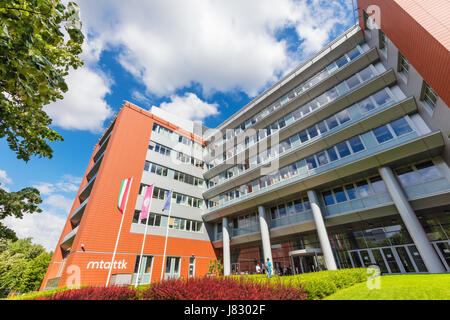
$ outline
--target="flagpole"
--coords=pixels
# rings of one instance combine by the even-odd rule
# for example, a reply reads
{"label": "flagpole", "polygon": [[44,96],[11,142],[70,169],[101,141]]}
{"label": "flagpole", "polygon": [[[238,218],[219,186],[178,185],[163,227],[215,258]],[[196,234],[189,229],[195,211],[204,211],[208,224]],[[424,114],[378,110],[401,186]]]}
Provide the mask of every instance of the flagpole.
{"label": "flagpole", "polygon": [[[168,235],[170,219],[171,209],[172,209],[171,202],[169,205],[169,209],[168,220],[166,230],[165,243],[163,257],[161,274],[161,278],[160,281],[164,280],[163,279],[164,270],[165,266],[165,260],[167,244]],[[168,201],[171,201],[173,192],[174,191],[170,192],[170,200]]]}
{"label": "flagpole", "polygon": [[[151,212],[147,212],[147,216],[145,230],[144,234],[143,239],[141,250],[139,263],[138,267],[138,271],[136,279],[135,287],[137,287],[139,283],[140,273],[142,262],[145,240],[148,228],[148,221],[150,213]],[[147,185],[144,195],[146,195],[148,186]],[[149,204],[149,209],[151,205],[152,204]],[[145,199],[145,196],[144,197]]]}
{"label": "flagpole", "polygon": [[125,202],[124,211],[122,212],[122,216],[120,225],[117,237],[113,254],[109,270],[107,279],[106,286],[104,287],[108,287],[110,279],[114,261],[116,253],[119,240],[122,227],[125,214],[128,201],[129,195],[131,191],[132,182],[133,178],[131,178],[130,185],[130,189],[128,192],[127,197]]}

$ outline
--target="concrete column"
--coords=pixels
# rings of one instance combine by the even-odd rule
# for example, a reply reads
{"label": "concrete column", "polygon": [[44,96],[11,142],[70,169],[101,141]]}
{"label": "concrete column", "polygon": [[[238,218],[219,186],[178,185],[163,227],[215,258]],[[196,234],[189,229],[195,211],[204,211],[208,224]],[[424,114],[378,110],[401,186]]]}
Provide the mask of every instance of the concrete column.
{"label": "concrete column", "polygon": [[326,228],[324,222],[322,213],[316,192],[313,190],[309,190],[307,193],[310,202],[314,220],[316,227],[318,235],[326,266],[328,270],[336,270],[337,266],[333,255],[329,239]]}
{"label": "concrete column", "polygon": [[230,249],[230,238],[228,224],[228,220],[225,216],[222,220],[222,226],[223,246],[223,257],[224,275],[228,277],[231,273]]}
{"label": "concrete column", "polygon": [[260,229],[262,241],[264,257],[264,263],[266,263],[268,257],[272,264],[272,268],[274,268],[274,263],[273,265],[271,246],[270,240],[269,231],[267,220],[264,207],[259,205],[258,210],[260,226]]}
{"label": "concrete column", "polygon": [[444,273],[446,272],[436,252],[433,248],[424,230],[410,204],[403,190],[392,171],[389,167],[379,168],[379,172],[396,207],[409,233],[427,268],[430,273]]}

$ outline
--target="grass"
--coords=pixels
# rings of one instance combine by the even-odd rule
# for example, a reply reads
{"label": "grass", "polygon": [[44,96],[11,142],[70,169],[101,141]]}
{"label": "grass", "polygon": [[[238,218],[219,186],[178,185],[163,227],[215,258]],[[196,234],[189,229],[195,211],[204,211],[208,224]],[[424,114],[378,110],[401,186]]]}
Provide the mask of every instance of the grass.
{"label": "grass", "polygon": [[380,277],[380,289],[375,289],[369,290],[367,286],[366,282],[357,284],[348,288],[342,289],[324,299],[327,300],[450,300],[450,274],[415,274],[413,275],[386,275]]}

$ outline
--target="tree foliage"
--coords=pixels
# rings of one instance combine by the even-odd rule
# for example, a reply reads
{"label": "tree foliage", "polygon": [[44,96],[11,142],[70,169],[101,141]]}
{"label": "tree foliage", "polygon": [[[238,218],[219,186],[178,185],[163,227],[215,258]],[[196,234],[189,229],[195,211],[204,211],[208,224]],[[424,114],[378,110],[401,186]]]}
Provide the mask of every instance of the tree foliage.
{"label": "tree foliage", "polygon": [[42,246],[33,244],[31,238],[26,238],[15,241],[9,240],[0,242],[0,294],[4,297],[11,291],[15,291],[22,293],[38,290],[51,260],[51,253],[46,252]]}
{"label": "tree foliage", "polygon": [[[28,213],[43,212],[38,206],[42,201],[40,193],[37,189],[33,188],[25,188],[17,192],[8,192],[0,188],[0,220],[2,220],[8,216],[13,216],[17,218],[22,218],[24,213]],[[9,239],[16,240],[17,238],[14,231],[10,229],[5,226],[0,222],[0,239]]]}
{"label": "tree foliage", "polygon": [[[64,77],[68,75],[70,66],[75,69],[82,65],[80,57],[84,37],[81,31],[81,22],[79,18],[79,7],[73,2],[69,2],[67,6],[63,5],[61,0],[1,0],[0,5],[0,138],[6,137],[10,149],[16,152],[18,158],[28,162],[31,156],[47,157],[51,159],[53,151],[47,143],[63,139],[57,132],[48,127],[52,122],[42,107],[63,98],[62,94],[68,90]],[[66,35],[62,32],[65,27]]]}

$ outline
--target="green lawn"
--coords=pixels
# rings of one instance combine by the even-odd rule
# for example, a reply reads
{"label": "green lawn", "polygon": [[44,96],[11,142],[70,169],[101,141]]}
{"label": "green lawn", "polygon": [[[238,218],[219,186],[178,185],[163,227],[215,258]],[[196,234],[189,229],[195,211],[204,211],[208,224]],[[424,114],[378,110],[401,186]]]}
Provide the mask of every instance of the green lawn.
{"label": "green lawn", "polygon": [[347,288],[340,290],[325,298],[325,300],[450,300],[450,274],[416,274],[414,275],[389,275],[381,276],[380,280],[380,289],[375,289],[369,290],[366,283],[359,283]]}

